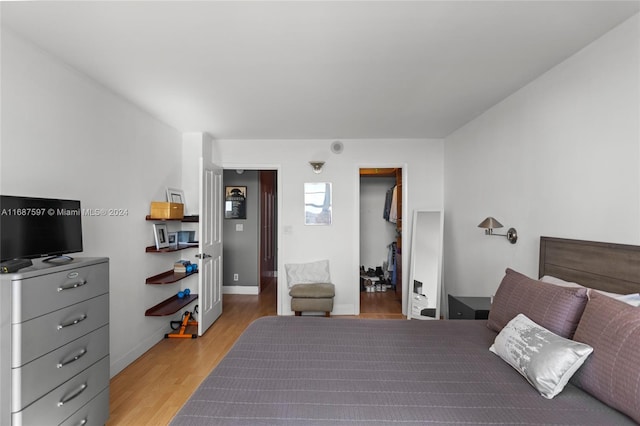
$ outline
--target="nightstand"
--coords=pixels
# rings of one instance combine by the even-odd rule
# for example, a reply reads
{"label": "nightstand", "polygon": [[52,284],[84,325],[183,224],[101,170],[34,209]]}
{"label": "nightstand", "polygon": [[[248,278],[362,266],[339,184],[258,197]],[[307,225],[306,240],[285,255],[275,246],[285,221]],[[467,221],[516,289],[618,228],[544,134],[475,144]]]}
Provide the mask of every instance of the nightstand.
{"label": "nightstand", "polygon": [[470,320],[488,319],[489,312],[491,307],[491,297],[467,297],[453,296],[449,293],[448,297],[449,315],[449,319],[472,319]]}

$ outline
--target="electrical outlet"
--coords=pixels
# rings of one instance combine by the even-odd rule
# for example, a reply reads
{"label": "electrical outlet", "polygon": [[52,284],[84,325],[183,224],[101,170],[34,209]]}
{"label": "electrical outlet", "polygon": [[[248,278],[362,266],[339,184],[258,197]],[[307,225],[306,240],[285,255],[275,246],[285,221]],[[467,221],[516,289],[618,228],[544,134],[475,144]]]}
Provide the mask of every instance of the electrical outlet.
{"label": "electrical outlet", "polygon": [[239,276],[236,272],[233,276],[233,280],[236,281],[238,281],[239,277]]}

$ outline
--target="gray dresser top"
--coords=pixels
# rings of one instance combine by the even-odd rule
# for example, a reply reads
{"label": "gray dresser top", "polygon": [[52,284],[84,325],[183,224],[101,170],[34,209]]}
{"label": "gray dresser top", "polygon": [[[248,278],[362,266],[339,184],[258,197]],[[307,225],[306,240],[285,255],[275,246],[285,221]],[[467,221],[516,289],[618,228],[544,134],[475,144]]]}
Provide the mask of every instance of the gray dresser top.
{"label": "gray dresser top", "polygon": [[0,277],[3,280],[16,280],[28,278],[41,275],[44,273],[53,273],[101,263],[107,262],[109,259],[106,257],[77,257],[70,261],[57,263],[51,262],[44,262],[39,259],[34,259],[32,266],[25,268],[13,273],[1,273]]}

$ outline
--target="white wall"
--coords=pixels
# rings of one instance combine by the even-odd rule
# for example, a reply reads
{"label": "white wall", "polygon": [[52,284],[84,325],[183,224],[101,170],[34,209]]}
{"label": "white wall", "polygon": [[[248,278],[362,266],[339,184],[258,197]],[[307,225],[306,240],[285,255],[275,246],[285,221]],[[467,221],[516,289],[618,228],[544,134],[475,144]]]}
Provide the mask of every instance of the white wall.
{"label": "white wall", "polygon": [[[459,296],[493,295],[507,266],[536,278],[540,235],[633,244],[640,244],[640,58],[640,21],[636,15],[448,137],[445,142],[445,291]],[[477,226],[486,216],[495,216],[506,228],[514,226],[520,235],[517,244],[512,246],[504,237],[487,237]]]}
{"label": "white wall", "polygon": [[[406,177],[403,183],[405,192],[405,217],[409,217],[413,209],[442,209],[443,199],[443,141],[432,139],[418,140],[343,140],[345,150],[340,154],[332,154],[330,149],[331,140],[264,140],[244,141],[238,140],[218,141],[223,168],[278,168],[279,238],[279,270],[283,276],[285,263],[299,263],[328,258],[330,262],[332,279],[336,285],[336,296],[334,300],[334,314],[353,314],[359,311],[359,206],[359,168],[375,166],[403,167]],[[333,182],[333,223],[329,226],[304,226],[303,187],[304,182]],[[278,313],[290,315],[290,299],[285,285],[280,285]],[[311,160],[327,161],[321,174],[314,174],[309,164]],[[409,220],[403,230],[405,247],[410,247],[411,226]],[[408,276],[408,249],[403,257],[405,284]]]}
{"label": "white wall", "polygon": [[181,187],[181,135],[174,130],[14,35],[3,28],[2,35],[2,123],[0,153],[0,190],[1,194],[80,199],[84,208],[99,209],[126,209],[126,216],[83,216],[84,252],[78,256],[105,256],[110,258],[110,276],[111,374],[115,374],[157,342],[168,329],[168,317],[153,318],[144,316],[145,310],[177,291],[177,286],[145,286],[145,278],[171,268],[173,261],[172,254],[145,254],[145,246],[153,244],[152,224],[144,220],[152,200],[165,200],[165,187]]}

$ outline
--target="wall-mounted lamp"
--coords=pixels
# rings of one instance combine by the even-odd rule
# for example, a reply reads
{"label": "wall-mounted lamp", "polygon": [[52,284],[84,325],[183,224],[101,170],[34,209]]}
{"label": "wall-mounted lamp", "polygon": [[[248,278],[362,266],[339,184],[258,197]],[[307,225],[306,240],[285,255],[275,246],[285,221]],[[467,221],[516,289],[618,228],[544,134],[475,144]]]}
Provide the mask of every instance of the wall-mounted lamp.
{"label": "wall-mounted lamp", "polygon": [[311,161],[308,163],[312,166],[313,170],[314,173],[318,174],[322,172],[322,169],[325,163],[324,161]]}
{"label": "wall-mounted lamp", "polygon": [[493,236],[504,236],[508,239],[511,244],[515,244],[517,241],[517,231],[513,228],[509,228],[506,234],[497,234],[493,233],[493,229],[497,228],[501,228],[504,226],[493,217],[488,217],[477,226],[485,229],[485,234]]}

